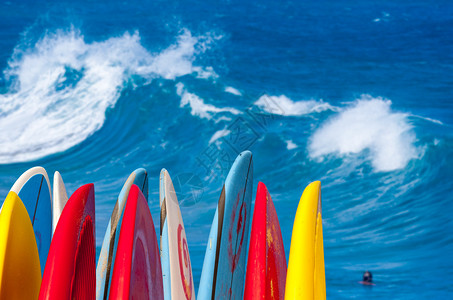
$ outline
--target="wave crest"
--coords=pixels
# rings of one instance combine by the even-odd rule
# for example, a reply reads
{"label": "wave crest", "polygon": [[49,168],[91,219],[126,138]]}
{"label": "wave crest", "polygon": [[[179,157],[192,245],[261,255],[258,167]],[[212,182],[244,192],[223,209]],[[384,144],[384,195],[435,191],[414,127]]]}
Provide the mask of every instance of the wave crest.
{"label": "wave crest", "polygon": [[191,110],[191,115],[196,116],[210,120],[214,114],[223,112],[227,112],[236,115],[240,114],[241,112],[234,108],[228,107],[220,108],[210,104],[206,104],[200,97],[195,94],[188,92],[185,88],[184,84],[180,82],[176,86],[177,90],[177,94],[181,97],[180,107],[190,106]]}
{"label": "wave crest", "polygon": [[156,54],[151,53],[141,45],[139,32],[128,33],[99,42],[87,43],[80,31],[73,29],[66,31],[60,30],[54,33],[46,35],[33,46],[23,50],[21,45],[17,46],[7,68],[4,72],[5,77],[10,83],[8,92],[0,95],[0,127],[4,133],[0,136],[0,164],[33,160],[55,153],[64,151],[78,144],[101,128],[104,123],[106,109],[115,105],[126,83],[135,75],[145,79],[142,84],[146,84],[158,77],[173,80],[178,77],[193,73],[205,73],[213,72],[212,68],[204,68],[194,65],[195,56],[208,48],[203,43],[209,43],[209,39],[202,37],[195,37],[187,30],[183,30],[176,43]]}
{"label": "wave crest", "polygon": [[314,159],[321,159],[330,154],[341,156],[359,153],[369,149],[369,155],[373,168],[377,171],[389,171],[404,168],[409,161],[419,156],[419,151],[415,145],[416,137],[408,120],[408,114],[391,111],[391,101],[380,97],[374,98],[368,95],[364,95],[350,107],[343,110],[336,116],[327,121],[311,136],[308,148],[310,157]]}
{"label": "wave crest", "polygon": [[294,101],[284,95],[279,96],[275,96],[263,95],[253,104],[257,106],[269,113],[285,116],[300,116],[309,114],[313,113],[317,113],[328,110],[335,110],[335,108],[328,103],[323,102],[322,100],[318,101],[314,100],[300,101]]}

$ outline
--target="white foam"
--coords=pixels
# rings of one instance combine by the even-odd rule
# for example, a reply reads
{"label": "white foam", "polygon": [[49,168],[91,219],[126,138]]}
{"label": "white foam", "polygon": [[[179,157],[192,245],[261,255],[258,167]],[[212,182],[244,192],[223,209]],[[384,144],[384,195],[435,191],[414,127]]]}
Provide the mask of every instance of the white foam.
{"label": "white foam", "polygon": [[225,87],[225,92],[227,92],[237,96],[242,96],[242,93],[240,91],[233,87],[229,86],[227,87]]}
{"label": "white foam", "polygon": [[321,158],[330,154],[341,156],[358,153],[369,149],[369,155],[373,168],[377,171],[389,171],[404,168],[410,160],[418,157],[418,150],[414,144],[416,140],[416,136],[412,129],[412,125],[408,121],[408,114],[395,112],[391,111],[391,101],[381,98],[373,98],[368,95],[364,95],[350,106],[326,122],[312,135],[308,147],[310,158]]}
{"label": "white foam", "polygon": [[322,101],[311,100],[303,101],[294,101],[284,95],[276,96],[262,95],[254,104],[269,113],[286,116],[300,116],[309,114],[313,113],[317,113],[328,110],[335,110],[335,108],[329,104]]}
{"label": "white foam", "polygon": [[433,123],[440,125],[444,125],[442,121],[435,119],[427,117],[420,116],[416,115],[410,115],[413,117],[417,118]]}
{"label": "white foam", "polygon": [[209,144],[211,144],[221,138],[225,136],[226,136],[231,133],[231,131],[226,129],[222,129],[214,133],[214,134],[211,138],[209,142]]}
{"label": "white foam", "polygon": [[388,22],[390,19],[390,14],[386,12],[382,12],[380,17],[373,19],[373,22],[377,23],[378,22],[385,21],[383,22]]}
{"label": "white foam", "polygon": [[227,112],[236,115],[241,113],[237,110],[229,107],[221,108],[216,107],[213,105],[204,103],[204,100],[195,94],[188,92],[185,88],[183,83],[178,83],[176,86],[177,90],[177,94],[181,97],[180,107],[184,107],[188,105],[190,106],[192,115],[202,118],[210,119],[217,113],[223,112]]}
{"label": "white foam", "polygon": [[199,78],[208,78],[216,75],[212,67],[208,67],[204,68],[199,66],[194,66],[193,63],[197,54],[199,54],[208,48],[203,43],[209,44],[212,40],[205,37],[195,37],[191,35],[190,31],[184,29],[181,34],[177,39],[177,43],[169,47],[154,57],[151,64],[146,65],[142,73],[147,74],[156,74],[167,79],[171,79],[193,73],[197,73]]}
{"label": "white foam", "polygon": [[197,74],[197,78],[204,79],[210,79],[214,80],[218,78],[219,78],[219,76],[214,70],[212,67],[209,66],[205,68],[199,67],[195,67],[193,68],[194,70]]}
{"label": "white foam", "polygon": [[215,123],[218,123],[222,121],[228,121],[226,122],[231,121],[232,121],[232,118],[224,116],[221,116],[215,119]]}
{"label": "white foam", "polygon": [[207,47],[199,44],[209,40],[203,37],[194,37],[188,30],[183,30],[175,43],[159,53],[153,55],[141,45],[139,33],[128,33],[99,42],[87,43],[79,30],[71,29],[47,35],[30,48],[23,50],[22,44],[16,48],[7,68],[4,72],[6,79],[10,81],[9,91],[5,94],[0,94],[0,127],[2,131],[0,138],[0,163],[8,163],[32,160],[54,153],[63,151],[81,142],[101,128],[105,120],[105,112],[108,107],[113,107],[120,96],[125,83],[135,76],[141,76],[148,84],[153,78],[160,77],[172,80],[178,77],[192,73],[213,72],[211,68],[204,68],[194,65],[195,57]]}
{"label": "white foam", "polygon": [[298,147],[297,143],[296,145],[292,140],[288,140],[286,141],[287,147],[287,149],[290,150],[294,149]]}

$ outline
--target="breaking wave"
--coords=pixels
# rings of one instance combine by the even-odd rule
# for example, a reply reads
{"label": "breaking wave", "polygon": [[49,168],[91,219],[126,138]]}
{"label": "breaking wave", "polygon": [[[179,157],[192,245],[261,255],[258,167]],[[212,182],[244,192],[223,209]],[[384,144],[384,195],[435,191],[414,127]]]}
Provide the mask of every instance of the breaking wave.
{"label": "breaking wave", "polygon": [[415,146],[416,138],[413,128],[408,119],[409,114],[391,111],[391,100],[364,95],[350,106],[346,108],[323,124],[312,134],[308,147],[310,157],[314,159],[321,159],[328,155],[346,156],[366,151],[367,155],[376,171],[389,171],[404,168],[410,160],[417,158],[420,154],[420,150]]}
{"label": "breaking wave", "polygon": [[174,43],[159,53],[151,53],[141,45],[139,32],[131,33],[127,32],[120,36],[90,43],[86,42],[81,32],[75,29],[69,29],[47,34],[32,46],[25,49],[23,45],[17,46],[3,74],[8,83],[7,92],[0,95],[0,127],[4,133],[0,137],[0,164],[33,160],[55,153],[64,151],[82,142],[102,127],[105,121],[106,110],[110,107],[114,107],[125,86],[136,77],[141,78],[138,84],[146,85],[156,78],[172,80],[185,75],[193,73],[202,78],[209,78],[215,76],[215,72],[210,67],[204,68],[193,64],[196,56],[207,49],[208,38],[194,36],[187,30],[183,30]]}

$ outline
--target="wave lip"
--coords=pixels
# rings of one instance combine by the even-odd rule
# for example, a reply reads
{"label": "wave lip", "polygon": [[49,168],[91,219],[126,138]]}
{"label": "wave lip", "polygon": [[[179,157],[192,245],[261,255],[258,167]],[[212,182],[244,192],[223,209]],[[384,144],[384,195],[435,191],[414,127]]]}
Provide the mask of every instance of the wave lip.
{"label": "wave lip", "polygon": [[409,114],[391,111],[391,101],[380,97],[374,98],[369,95],[364,95],[350,106],[336,116],[327,121],[312,135],[308,146],[309,156],[313,159],[321,159],[326,156],[332,154],[340,157],[369,150],[369,158],[375,171],[391,171],[404,168],[409,161],[419,156],[419,151],[415,145],[416,137],[412,126],[408,120]]}
{"label": "wave lip", "polygon": [[330,110],[335,110],[335,108],[328,103],[323,102],[322,100],[318,101],[314,100],[300,101],[294,101],[284,95],[279,96],[275,96],[263,95],[253,104],[259,107],[265,111],[273,114],[285,116],[300,116]]}

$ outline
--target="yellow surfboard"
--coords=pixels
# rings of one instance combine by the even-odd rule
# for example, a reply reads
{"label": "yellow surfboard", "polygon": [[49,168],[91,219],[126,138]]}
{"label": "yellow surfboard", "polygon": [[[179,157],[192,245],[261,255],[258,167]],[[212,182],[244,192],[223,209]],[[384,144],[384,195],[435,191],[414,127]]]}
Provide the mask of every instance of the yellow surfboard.
{"label": "yellow surfboard", "polygon": [[317,181],[308,185],[304,191],[300,200],[296,214],[292,235],[285,291],[285,299],[326,299],[324,259],[322,225],[321,198],[321,183]]}
{"label": "yellow surfboard", "polygon": [[41,281],[41,271],[39,255],[33,228],[27,210],[18,195],[14,192],[10,192],[4,202],[2,210],[0,214],[0,300],[9,299],[38,299]]}

